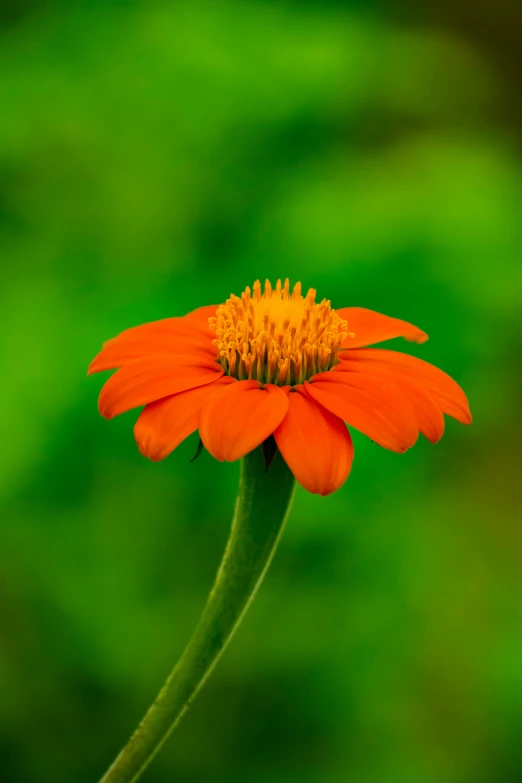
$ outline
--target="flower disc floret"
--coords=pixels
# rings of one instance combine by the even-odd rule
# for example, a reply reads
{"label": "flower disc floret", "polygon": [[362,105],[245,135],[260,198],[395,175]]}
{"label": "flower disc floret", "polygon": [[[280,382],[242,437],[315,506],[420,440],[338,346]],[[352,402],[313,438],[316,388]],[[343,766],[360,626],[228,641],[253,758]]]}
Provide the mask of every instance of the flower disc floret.
{"label": "flower disc floret", "polygon": [[248,286],[240,296],[231,295],[225,304],[218,307],[215,316],[209,318],[209,324],[216,336],[213,342],[218,352],[218,360],[226,374],[239,380],[255,380],[280,386],[301,384],[317,373],[327,371],[337,364],[339,351],[348,334],[348,323],[331,308],[330,301],[325,299],[316,303],[316,290],[311,288],[303,298],[301,283],[296,283],[291,294],[289,280],[285,279],[284,286],[279,279],[274,289],[267,279],[262,293],[259,280],[254,283],[252,291]]}

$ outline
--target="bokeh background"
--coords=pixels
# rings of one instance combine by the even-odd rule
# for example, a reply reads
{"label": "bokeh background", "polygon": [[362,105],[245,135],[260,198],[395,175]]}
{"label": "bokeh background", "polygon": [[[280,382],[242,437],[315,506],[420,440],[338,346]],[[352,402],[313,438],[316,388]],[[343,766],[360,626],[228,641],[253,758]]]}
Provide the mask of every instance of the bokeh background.
{"label": "bokeh background", "polygon": [[237,636],[177,733],[143,777],[151,783],[514,783],[522,779],[521,373],[522,231],[521,9],[518,0],[434,2],[211,2],[2,0],[0,40],[0,356],[0,778],[3,783],[95,783],[137,723],[190,635],[212,582],[227,537],[239,466],[218,464],[205,454],[189,465],[198,441],[195,435],[160,465],[141,458],[132,439],[133,412],[107,424],[96,412],[101,376],[86,378],[86,367],[103,340],[130,326],[222,300],[259,277],[299,279],[338,306],[361,305],[409,320],[431,334],[427,345],[389,344],[436,363],[455,377],[469,394],[475,421],[468,429],[449,419],[445,438],[435,447],[424,441],[400,457],[355,434],[356,458],[351,478],[339,492],[323,500],[300,491],[270,574]]}

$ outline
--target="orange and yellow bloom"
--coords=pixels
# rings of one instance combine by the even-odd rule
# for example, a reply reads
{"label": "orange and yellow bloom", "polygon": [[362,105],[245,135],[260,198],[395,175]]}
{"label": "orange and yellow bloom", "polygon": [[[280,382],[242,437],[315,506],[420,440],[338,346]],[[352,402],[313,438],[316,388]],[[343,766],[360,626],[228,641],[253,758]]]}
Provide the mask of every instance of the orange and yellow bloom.
{"label": "orange and yellow bloom", "polygon": [[272,437],[298,482],[310,492],[326,495],[338,489],[350,474],[354,448],[346,423],[389,450],[403,452],[415,444],[420,432],[433,443],[444,434],[444,413],[467,425],[472,421],[468,401],[460,386],[440,369],[410,355],[368,346],[398,337],[422,344],[429,338],[423,331],[404,321],[358,307],[334,310],[326,299],[317,304],[313,288],[303,298],[299,282],[290,293],[289,280],[283,284],[247,287],[240,297],[233,295],[223,304],[202,307],[183,317],[169,318],[131,328],[106,343],[90,365],[89,372],[118,369],[102,388],[99,400],[100,414],[109,419],[133,408],[144,406],[135,426],[135,437],[141,453],[153,460],[162,460],[196,429],[206,449],[219,461],[236,461]]}

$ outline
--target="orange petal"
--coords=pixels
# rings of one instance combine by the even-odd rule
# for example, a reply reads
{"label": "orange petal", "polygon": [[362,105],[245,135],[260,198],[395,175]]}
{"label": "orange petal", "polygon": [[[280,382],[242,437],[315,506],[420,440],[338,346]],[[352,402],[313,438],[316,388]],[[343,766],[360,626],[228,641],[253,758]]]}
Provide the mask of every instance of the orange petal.
{"label": "orange petal", "polygon": [[258,381],[248,380],[239,382],[219,391],[203,406],[200,424],[200,436],[206,448],[219,461],[235,461],[254,449],[270,436],[283,419],[288,409],[288,399],[279,387],[269,384],[262,386]]}
{"label": "orange petal", "polygon": [[198,428],[201,408],[204,403],[224,385],[238,382],[229,376],[223,376],[215,381],[206,385],[184,391],[148,404],[141,413],[134,427],[134,434],[139,449],[142,454],[154,461],[162,460],[172,452],[182,441]]}
{"label": "orange petal", "polygon": [[223,371],[216,362],[194,364],[185,356],[181,362],[178,356],[150,356],[129,363],[117,371],[104,385],[99,396],[99,410],[102,416],[109,419],[131,409],[183,391],[210,383],[223,375]]}
{"label": "orange petal", "polygon": [[170,355],[176,357],[183,357],[196,361],[212,360],[216,354],[215,346],[210,345],[211,351],[201,337],[189,337],[170,335],[141,335],[120,340],[116,338],[108,342],[91,363],[88,369],[88,375],[105,370],[120,368],[133,361],[155,355]]}
{"label": "orange petal", "polygon": [[394,374],[398,382],[400,378],[406,379],[427,391],[429,395],[442,412],[453,417],[464,424],[470,424],[472,419],[467,398],[460,386],[448,375],[438,368],[422,360],[403,353],[382,349],[368,349],[344,352],[340,355],[341,363],[334,368],[331,372],[343,372],[347,369],[356,368],[365,373],[378,373],[384,371]]}
{"label": "orange petal", "polygon": [[427,391],[413,384],[401,383],[398,387],[403,393],[410,403],[414,412],[419,430],[430,442],[435,443],[441,439],[444,433],[445,425],[443,413],[433,400]]}
{"label": "orange petal", "polygon": [[183,317],[167,318],[130,328],[104,343],[103,349],[90,364],[87,374],[121,367],[131,361],[155,354],[191,355],[195,358],[214,358],[217,352],[212,340],[216,337],[209,327],[208,319],[215,311],[215,306],[201,308]]}
{"label": "orange petal", "polygon": [[348,322],[348,331],[354,335],[347,337],[343,347],[347,349],[362,347],[402,336],[408,341],[423,343],[428,339],[428,335],[417,327],[409,323],[368,309],[357,307],[349,307],[336,310],[337,314]]}
{"label": "orange petal", "polygon": [[[439,441],[444,433],[445,425],[443,413],[426,390],[410,382],[402,381],[394,385],[404,396],[409,402],[413,410],[419,431],[431,442],[435,443]],[[394,382],[393,376],[389,375],[389,380],[390,384]],[[385,377],[383,373],[380,377]]]}
{"label": "orange petal", "polygon": [[385,448],[401,453],[414,445],[418,436],[418,426],[412,406],[393,384],[373,376],[356,373],[337,373],[327,372],[312,377],[311,383],[305,382],[305,389],[318,403]]}
{"label": "orange petal", "polygon": [[189,319],[193,324],[198,323],[206,330],[208,326],[208,319],[216,315],[217,308],[221,305],[215,305],[201,306],[185,315],[184,318]]}
{"label": "orange petal", "polygon": [[327,495],[337,490],[344,482],[349,475],[353,459],[353,444],[349,433],[343,421],[318,404],[305,393],[301,386],[287,395],[289,403],[288,413],[274,433],[275,439],[281,453],[298,482],[308,491],[314,494]]}
{"label": "orange petal", "polygon": [[351,362],[347,360],[337,367],[342,372],[362,373],[366,375],[374,375],[386,380],[386,382],[392,384],[410,403],[414,412],[419,430],[430,442],[435,443],[439,441],[443,435],[445,426],[443,413],[428,391],[420,386],[411,379],[382,369],[377,369],[372,373],[366,362]]}
{"label": "orange petal", "polygon": [[114,338],[108,341],[104,345],[114,342],[134,338],[140,336],[151,337],[187,337],[196,336],[213,339],[215,335],[209,326],[208,319],[216,310],[216,306],[206,306],[198,309],[184,316],[167,318],[139,325],[125,330]]}

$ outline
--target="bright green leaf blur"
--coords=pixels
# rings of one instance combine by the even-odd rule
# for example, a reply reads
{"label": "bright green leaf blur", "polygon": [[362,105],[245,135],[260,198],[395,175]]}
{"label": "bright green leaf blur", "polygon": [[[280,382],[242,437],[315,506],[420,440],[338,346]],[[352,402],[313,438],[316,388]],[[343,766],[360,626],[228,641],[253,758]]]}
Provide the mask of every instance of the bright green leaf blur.
{"label": "bright green leaf blur", "polygon": [[349,482],[325,500],[300,491],[272,569],[246,621],[183,724],[144,777],[149,783],[513,783],[522,777],[522,669],[520,439],[522,255],[522,166],[516,120],[509,119],[509,84],[473,37],[437,24],[409,25],[388,13],[335,3],[242,2],[34,2],[9,2],[0,35],[0,353],[2,361],[0,408],[0,779],[4,783],[95,783],[137,723],[190,635],[211,585],[229,530],[239,466],[218,464],[205,454],[192,464],[196,435],[163,463],[152,464],[139,455],[132,436],[135,411],[108,423],[98,416],[96,402],[103,377],[86,378],[86,367],[103,341],[127,327],[223,300],[260,277],[299,279],[337,306],[360,305],[411,321],[431,334],[427,345],[389,344],[438,364],[461,383],[469,395],[475,423],[468,429],[448,419],[446,436],[436,447],[423,440],[404,456],[388,453],[355,432],[356,459]]}

